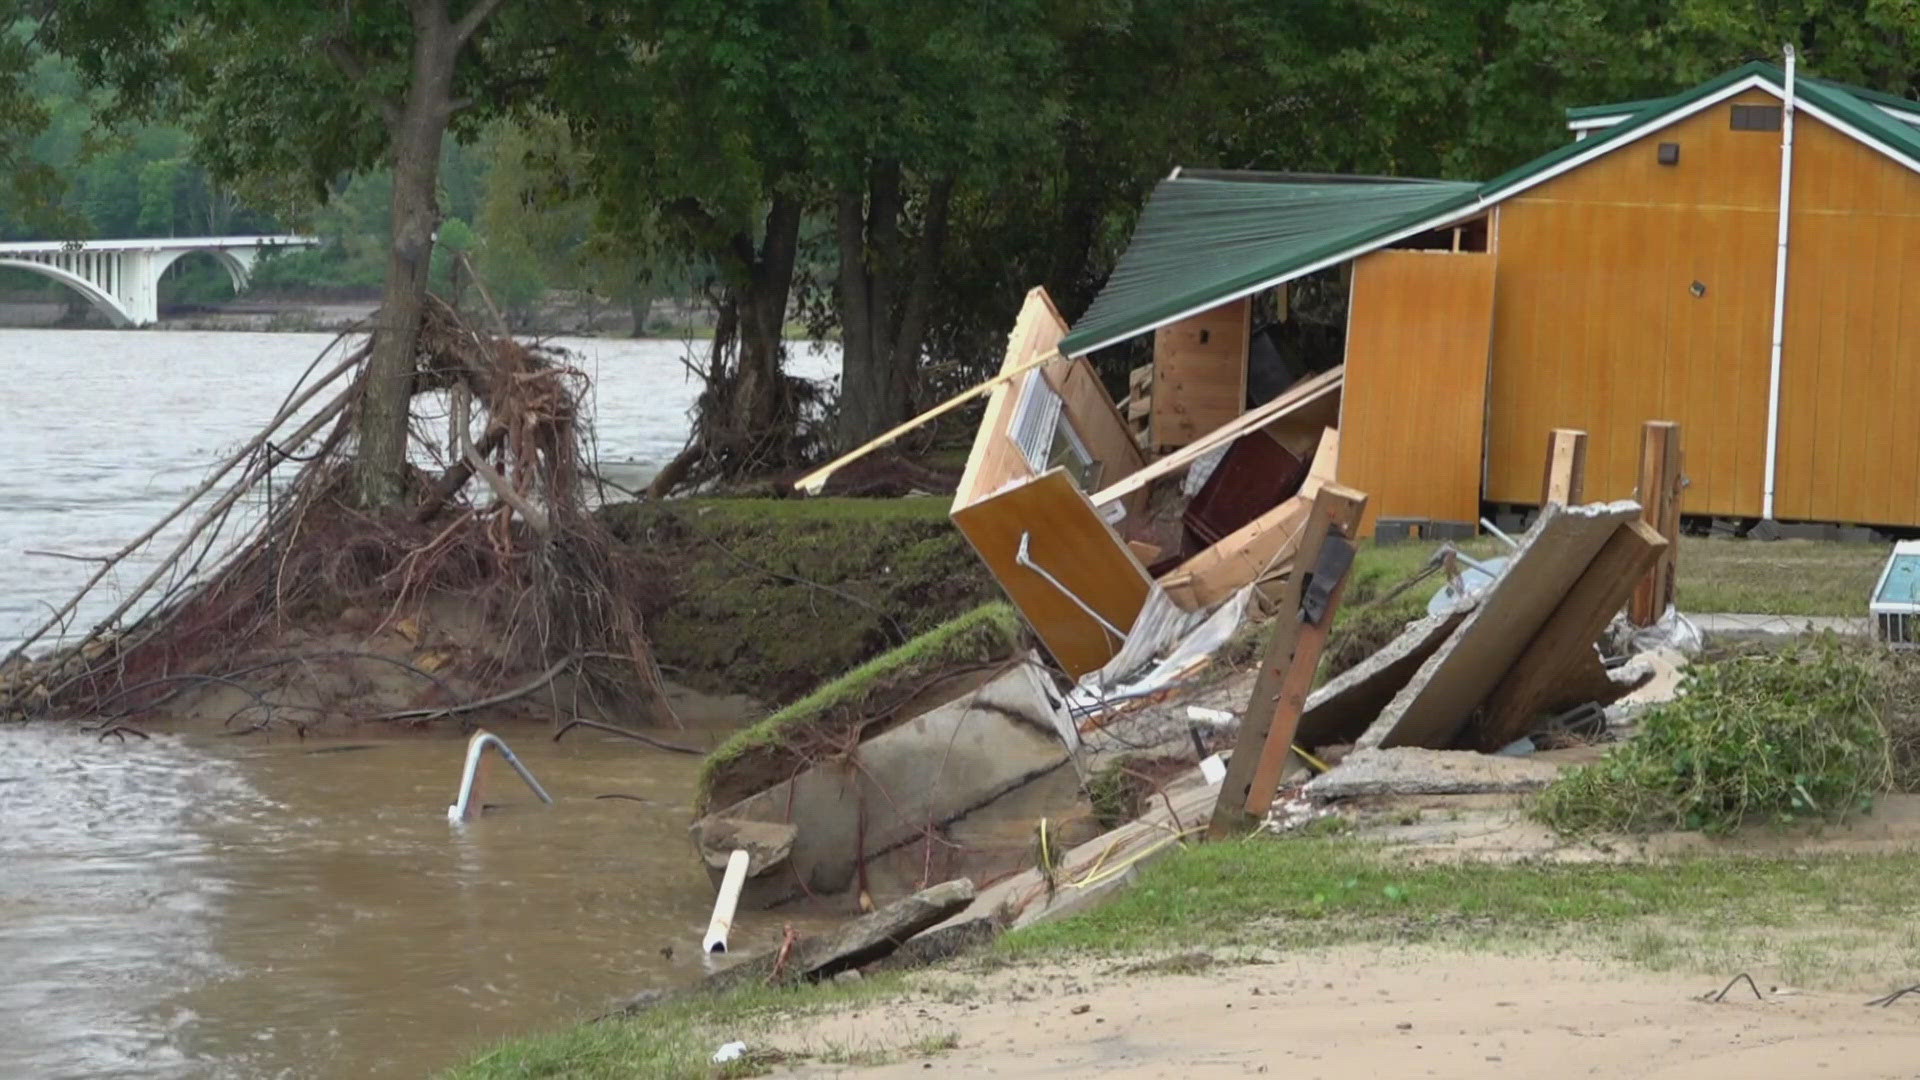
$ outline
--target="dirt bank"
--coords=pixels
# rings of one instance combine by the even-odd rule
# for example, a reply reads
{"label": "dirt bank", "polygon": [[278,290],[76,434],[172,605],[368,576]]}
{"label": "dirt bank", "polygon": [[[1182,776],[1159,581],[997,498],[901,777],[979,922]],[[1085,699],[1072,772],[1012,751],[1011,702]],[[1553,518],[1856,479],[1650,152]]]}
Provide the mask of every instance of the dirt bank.
{"label": "dirt bank", "polygon": [[1672,1078],[1720,1075],[1785,1078],[1910,1076],[1920,1042],[1909,1011],[1863,1007],[1866,994],[1783,991],[1760,974],[1761,1001],[1743,984],[1718,1005],[1700,999],[1725,983],[1717,977],[1650,973],[1583,959],[1498,956],[1423,949],[1392,952],[1347,949],[1247,963],[1194,954],[1156,963],[1092,960],[1007,970],[954,986],[950,1001],[937,994],[812,1020],[768,1038],[776,1049],[821,1060],[774,1075],[886,1077],[965,1076],[1200,1078],[1271,1074],[1313,1078],[1392,1076],[1453,1077],[1579,1075]]}
{"label": "dirt bank", "polygon": [[866,661],[999,596],[998,589],[947,517],[948,500],[936,497],[873,499],[702,498],[616,505],[600,513],[618,538],[664,569],[670,598],[649,618],[648,634],[662,668],[677,681],[703,691],[747,694],[774,706],[783,705]]}

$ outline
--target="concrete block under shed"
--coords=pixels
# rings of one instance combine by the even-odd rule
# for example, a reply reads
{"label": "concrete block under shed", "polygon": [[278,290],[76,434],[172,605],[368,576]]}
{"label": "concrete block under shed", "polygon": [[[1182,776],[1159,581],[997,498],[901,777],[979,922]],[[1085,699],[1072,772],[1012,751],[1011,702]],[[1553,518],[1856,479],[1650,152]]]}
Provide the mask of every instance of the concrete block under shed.
{"label": "concrete block under shed", "polygon": [[860,744],[853,758],[828,758],[793,777],[712,814],[692,827],[696,840],[722,820],[788,823],[795,829],[792,848],[784,864],[748,880],[742,907],[766,907],[802,897],[840,894],[853,887],[858,864],[907,843],[1068,764],[1071,756],[1060,738],[1057,700],[1037,662],[1026,660],[962,696],[905,721]]}

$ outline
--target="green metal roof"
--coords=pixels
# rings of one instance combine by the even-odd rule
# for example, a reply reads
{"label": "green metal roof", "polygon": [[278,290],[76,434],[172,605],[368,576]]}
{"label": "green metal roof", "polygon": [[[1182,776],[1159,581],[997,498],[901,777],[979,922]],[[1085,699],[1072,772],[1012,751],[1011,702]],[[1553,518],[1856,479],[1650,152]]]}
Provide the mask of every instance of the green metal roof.
{"label": "green metal roof", "polygon": [[1066,355],[1078,355],[1156,326],[1175,316],[1221,302],[1376,236],[1384,236],[1471,197],[1475,184],[1432,181],[1318,182],[1220,180],[1178,176],[1160,182],[1150,197],[1128,247],[1100,294],[1059,346]]}
{"label": "green metal roof", "polygon": [[[1673,114],[1755,78],[1779,90],[1785,75],[1776,65],[1755,61],[1671,97],[1569,110],[1569,117],[1631,113],[1616,124],[1561,146],[1483,184],[1356,177],[1338,179],[1266,173],[1199,172],[1163,180],[1151,195],[1129,245],[1102,291],[1059,346],[1065,355],[1080,355],[1308,271],[1323,262],[1362,255],[1426,220],[1496,202],[1579,158],[1600,154],[1667,124]],[[1805,76],[1796,81],[1796,97],[1893,152],[1920,164],[1920,129],[1887,114],[1879,105],[1910,106],[1920,113],[1920,104]]]}
{"label": "green metal roof", "polygon": [[1671,98],[1663,97],[1600,105],[1568,107],[1565,111],[1566,118],[1570,121],[1636,113],[1653,106],[1666,103]]}

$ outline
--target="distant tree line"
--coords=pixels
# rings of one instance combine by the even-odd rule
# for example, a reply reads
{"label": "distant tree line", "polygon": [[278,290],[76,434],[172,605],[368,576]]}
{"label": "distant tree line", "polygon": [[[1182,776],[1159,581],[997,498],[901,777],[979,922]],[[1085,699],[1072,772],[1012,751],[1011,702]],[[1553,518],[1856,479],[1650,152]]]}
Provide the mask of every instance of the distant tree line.
{"label": "distant tree line", "polygon": [[[1071,318],[1084,309],[1113,265],[1147,191],[1175,165],[1476,178],[1495,174],[1563,141],[1565,106],[1666,94],[1792,41],[1814,73],[1903,94],[1920,86],[1920,6],[1909,0],[1102,0],[541,0],[414,0],[388,5],[309,5],[270,0],[0,0],[16,4],[16,34],[0,44],[0,70],[19,75],[0,124],[41,131],[30,154],[2,147],[18,206],[47,205],[46,162],[67,182],[54,204],[90,225],[257,220],[314,228],[337,243],[284,261],[265,278],[284,286],[381,286],[384,305],[374,366],[400,380],[424,288],[462,289],[450,268],[462,252],[507,305],[561,288],[632,306],[664,290],[700,294],[718,313],[694,442],[663,481],[750,473],[821,453],[812,392],[783,371],[789,319],[842,342],[846,364],[828,442],[850,447],[990,368],[1024,290],[1043,283]],[[113,153],[142,153],[137,166],[87,180],[99,156],[62,119],[106,97],[140,124]],[[370,408],[361,439],[368,501],[386,499],[399,413]],[[40,65],[48,52],[64,58],[58,81]]]}

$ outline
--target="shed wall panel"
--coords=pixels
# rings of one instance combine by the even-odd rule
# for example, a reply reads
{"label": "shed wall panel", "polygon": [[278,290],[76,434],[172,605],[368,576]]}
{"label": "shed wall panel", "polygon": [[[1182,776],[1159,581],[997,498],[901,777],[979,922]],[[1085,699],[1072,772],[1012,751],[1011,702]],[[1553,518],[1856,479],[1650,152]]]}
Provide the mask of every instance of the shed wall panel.
{"label": "shed wall panel", "polygon": [[1371,535],[1377,516],[1476,522],[1479,512],[1488,353],[1494,291],[1494,261],[1490,254],[1387,250],[1361,257],[1354,265],[1340,431],[1339,482],[1369,494],[1361,535]]}
{"label": "shed wall panel", "polygon": [[[1730,130],[1730,101],[1642,135],[1613,152],[1504,202],[1499,208],[1486,498],[1535,505],[1545,464],[1545,432],[1558,426],[1589,431],[1587,494],[1594,499],[1630,498],[1635,488],[1640,425],[1651,418],[1682,423],[1688,456],[1687,512],[1757,516],[1763,481],[1779,149],[1778,133]],[[1678,165],[1659,166],[1655,150],[1662,141],[1681,145]],[[1754,90],[1731,101],[1762,104],[1778,100]]]}
{"label": "shed wall panel", "polygon": [[1792,212],[1776,513],[1780,518],[1896,525],[1920,524],[1920,488],[1914,476],[1920,465],[1920,424],[1911,403],[1919,387],[1913,369],[1920,361],[1920,319],[1913,313],[1920,284],[1920,175],[1803,113],[1797,121]]}

